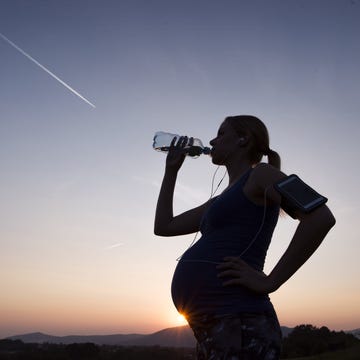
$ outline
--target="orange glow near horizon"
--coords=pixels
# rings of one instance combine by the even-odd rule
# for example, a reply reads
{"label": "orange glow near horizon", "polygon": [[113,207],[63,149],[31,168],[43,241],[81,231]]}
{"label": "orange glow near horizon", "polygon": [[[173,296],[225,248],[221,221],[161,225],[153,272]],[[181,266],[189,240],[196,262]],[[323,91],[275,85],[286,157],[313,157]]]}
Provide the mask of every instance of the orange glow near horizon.
{"label": "orange glow near horizon", "polygon": [[[144,297],[143,293],[149,293],[154,292],[154,284],[151,289],[145,284],[141,287],[132,288],[132,292],[117,288],[105,281],[93,287],[83,283],[81,287],[71,281],[67,283],[63,282],[57,288],[45,276],[41,278],[26,274],[22,279],[16,270],[12,275],[12,283],[9,282],[10,275],[0,274],[0,282],[8,286],[9,291],[2,293],[0,313],[0,338],[15,335],[34,332],[40,332],[59,336],[100,334],[98,335],[136,333],[149,334],[167,328],[186,325],[186,317],[180,315],[173,304],[167,288],[157,290],[158,297]],[[358,328],[360,323],[358,312],[359,291],[353,289],[345,283],[335,288],[329,285],[323,284],[321,293],[308,281],[306,294],[301,285],[307,278],[305,271],[303,277],[300,275],[270,297],[277,312],[281,326],[293,327],[302,324],[311,324],[318,327],[325,326],[332,330],[352,330]],[[128,289],[128,283],[123,288]]]}
{"label": "orange glow near horizon", "polygon": [[[162,309],[166,309],[155,313],[146,308],[133,307],[133,308],[109,306],[105,307],[100,303],[93,307],[82,308],[75,302],[72,307],[68,306],[61,309],[60,304],[34,307],[26,309],[19,306],[7,306],[0,310],[1,326],[0,338],[15,335],[34,332],[41,332],[53,335],[63,336],[68,335],[97,335],[138,333],[147,334],[171,327],[187,325],[186,317],[178,313],[175,308],[164,303]],[[279,320],[282,326],[294,327],[301,324],[311,324],[318,327],[325,326],[332,330],[352,330],[358,327],[360,319],[355,316],[355,302],[351,308],[340,310],[334,305],[324,305],[320,308],[319,304],[312,306],[305,304],[293,303],[292,306],[278,306],[278,312]]]}
{"label": "orange glow near horizon", "polygon": [[183,325],[187,324],[187,320],[185,316],[184,315],[179,313],[177,319],[177,321],[179,325]]}

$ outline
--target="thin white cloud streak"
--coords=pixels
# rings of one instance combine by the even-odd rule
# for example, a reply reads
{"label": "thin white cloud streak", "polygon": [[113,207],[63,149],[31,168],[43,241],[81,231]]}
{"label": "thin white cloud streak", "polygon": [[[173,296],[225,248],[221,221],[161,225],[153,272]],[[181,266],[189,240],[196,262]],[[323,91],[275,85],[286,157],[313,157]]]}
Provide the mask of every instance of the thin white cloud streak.
{"label": "thin white cloud streak", "polygon": [[66,83],[41,64],[36,60],[19,47],[9,39],[7,37],[0,33],[0,37],[2,38],[9,44],[17,50],[26,57],[37,65],[51,76],[56,80],[81,99],[94,108],[96,108],[96,106],[71,87]]}
{"label": "thin white cloud streak", "polygon": [[115,244],[114,244],[104,248],[106,250],[108,250],[116,248],[121,246],[125,244],[123,243],[117,243]]}

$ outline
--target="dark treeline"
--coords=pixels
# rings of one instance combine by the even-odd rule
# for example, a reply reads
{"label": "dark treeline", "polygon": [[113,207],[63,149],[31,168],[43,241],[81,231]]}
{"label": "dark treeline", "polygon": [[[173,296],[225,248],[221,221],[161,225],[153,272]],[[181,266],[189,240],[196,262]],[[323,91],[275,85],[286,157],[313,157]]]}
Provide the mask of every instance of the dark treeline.
{"label": "dark treeline", "polygon": [[301,325],[294,328],[292,332],[285,338],[283,340],[282,358],[286,359],[316,355],[327,352],[342,350],[352,347],[360,343],[360,341],[354,336],[341,331],[341,332],[330,331],[327,327],[318,328],[311,325]]}
{"label": "dark treeline", "polygon": [[[5,339],[0,341],[0,360],[79,360],[83,359],[106,360],[120,359],[133,360],[178,360],[195,359],[195,349],[183,348],[169,348],[157,346],[114,346],[104,345],[100,346],[92,343],[77,343],[68,345],[58,344],[32,344],[24,343],[19,340],[11,340]],[[299,357],[304,357],[318,354],[346,349],[360,344],[360,340],[348,333],[331,331],[325,327],[318,328],[311,325],[301,325],[296,327],[283,341],[282,359],[289,359]]]}
{"label": "dark treeline", "polygon": [[56,344],[26,344],[19,340],[0,340],[0,360],[82,360],[117,360],[121,359],[132,360],[174,360],[195,359],[195,349],[171,348],[156,346],[116,346],[104,345],[100,346],[92,343],[77,343],[68,345]]}

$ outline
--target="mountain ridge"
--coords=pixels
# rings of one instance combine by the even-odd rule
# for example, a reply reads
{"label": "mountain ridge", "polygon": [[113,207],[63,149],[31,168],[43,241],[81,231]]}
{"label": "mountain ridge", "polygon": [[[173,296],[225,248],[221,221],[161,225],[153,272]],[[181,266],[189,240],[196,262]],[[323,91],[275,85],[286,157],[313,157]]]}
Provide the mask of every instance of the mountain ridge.
{"label": "mountain ridge", "polygon": [[[187,324],[182,326],[172,327],[163,329],[150,334],[137,334],[139,333],[125,334],[95,335],[77,335],[57,336],[36,332],[12,336],[5,338],[12,340],[20,340],[26,343],[51,343],[68,345],[74,343],[93,343],[97,345],[137,346],[152,346],[175,347],[195,347],[196,343],[192,330]],[[294,328],[284,326],[280,326],[284,337],[288,336]],[[360,339],[360,329],[350,330],[345,333],[350,333]]]}

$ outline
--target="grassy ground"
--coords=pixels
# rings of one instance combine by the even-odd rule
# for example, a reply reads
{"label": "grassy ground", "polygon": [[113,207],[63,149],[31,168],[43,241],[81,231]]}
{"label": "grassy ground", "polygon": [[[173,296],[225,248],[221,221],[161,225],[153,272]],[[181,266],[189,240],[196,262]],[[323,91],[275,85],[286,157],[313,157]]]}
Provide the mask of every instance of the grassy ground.
{"label": "grassy ground", "polygon": [[290,360],[360,360],[360,345],[357,345],[357,346],[341,351],[322,354],[317,356],[307,357],[292,359]]}

